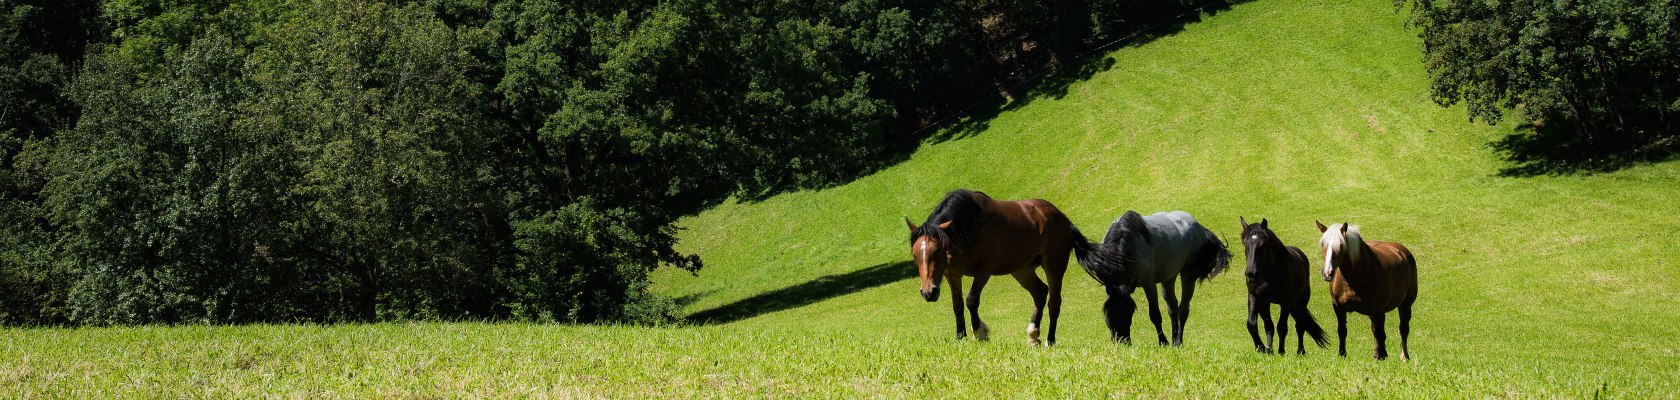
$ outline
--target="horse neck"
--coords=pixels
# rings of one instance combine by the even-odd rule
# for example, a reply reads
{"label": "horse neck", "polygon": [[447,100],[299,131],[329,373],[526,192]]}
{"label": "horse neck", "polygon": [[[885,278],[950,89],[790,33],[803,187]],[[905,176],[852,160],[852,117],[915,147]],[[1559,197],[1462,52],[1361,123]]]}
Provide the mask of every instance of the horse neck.
{"label": "horse neck", "polygon": [[1260,250],[1271,264],[1268,272],[1279,274],[1284,274],[1290,266],[1293,255],[1289,250],[1290,247],[1277,240],[1274,236],[1274,240],[1269,242],[1269,246],[1263,246]]}
{"label": "horse neck", "polygon": [[[1357,261],[1351,262],[1347,265],[1342,267],[1344,275],[1356,278],[1360,278],[1369,274],[1373,274],[1379,269],[1375,254],[1369,243],[1363,240],[1357,240],[1354,246],[1348,246],[1357,252]],[[1356,256],[1349,254],[1350,258]]]}

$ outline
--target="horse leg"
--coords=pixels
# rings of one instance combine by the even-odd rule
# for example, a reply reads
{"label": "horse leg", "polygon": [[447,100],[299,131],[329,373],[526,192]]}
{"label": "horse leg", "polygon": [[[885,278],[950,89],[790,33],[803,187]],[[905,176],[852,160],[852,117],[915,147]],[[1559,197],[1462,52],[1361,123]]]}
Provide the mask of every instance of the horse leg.
{"label": "horse leg", "polygon": [[1055,346],[1056,338],[1057,326],[1062,299],[1063,276],[1066,271],[1066,260],[1063,260],[1060,266],[1046,265],[1045,271],[1049,289],[1048,300],[1049,323],[1046,340],[1047,345]]}
{"label": "horse leg", "polygon": [[1269,353],[1269,349],[1261,340],[1258,331],[1257,320],[1260,313],[1260,308],[1265,306],[1252,294],[1248,296],[1248,315],[1246,327],[1251,336],[1256,350],[1265,353]]}
{"label": "horse leg", "polygon": [[989,280],[989,276],[983,274],[974,278],[967,300],[967,305],[972,323],[972,328],[977,340],[982,341],[989,341],[989,328],[982,320],[978,312],[981,294],[986,284]]}
{"label": "horse leg", "polygon": [[1131,321],[1137,307],[1130,295],[1133,288],[1118,286],[1106,286],[1105,289],[1108,295],[1103,307],[1105,321],[1111,331],[1111,339],[1116,342],[1127,344],[1131,343],[1130,333]]}
{"label": "horse leg", "polygon": [[1165,345],[1169,344],[1166,336],[1163,330],[1161,316],[1158,303],[1156,285],[1154,284],[1147,284],[1144,286],[1146,295],[1150,308],[1150,314],[1151,320],[1157,331],[1159,345]]}
{"label": "horse leg", "polygon": [[1012,275],[1023,288],[1027,290],[1032,297],[1034,304],[1034,309],[1027,327],[1028,343],[1035,346],[1041,344],[1039,337],[1040,330],[1039,326],[1049,289],[1038,277],[1032,269],[1024,269],[1013,274]]}
{"label": "horse leg", "polygon": [[1305,355],[1305,349],[1304,340],[1307,335],[1306,330],[1306,325],[1301,322],[1303,317],[1308,315],[1306,305],[1303,303],[1296,306],[1293,311],[1296,322],[1297,341],[1298,355]]}
{"label": "horse leg", "polygon": [[1387,356],[1385,341],[1386,341],[1385,324],[1385,313],[1377,313],[1370,315],[1372,331],[1375,342],[1375,350],[1374,357],[1379,360],[1384,360]]}
{"label": "horse leg", "polygon": [[[1289,309],[1280,305],[1279,310],[1279,316],[1277,324],[1277,330],[1278,338],[1276,351],[1279,356],[1285,354],[1287,347],[1287,334],[1289,326],[1288,322],[1290,315]],[[1299,325],[1299,320],[1296,324]]]}
{"label": "horse leg", "polygon": [[948,285],[951,291],[952,305],[953,312],[955,316],[956,328],[956,339],[961,340],[967,336],[967,329],[965,325],[964,308],[964,301],[961,284],[962,279],[960,275],[954,273],[946,274],[947,287]]}
{"label": "horse leg", "polygon": [[1260,313],[1262,324],[1266,332],[1266,348],[1268,349],[1267,353],[1270,353],[1269,349],[1275,348],[1272,346],[1277,343],[1273,341],[1275,332],[1270,309],[1270,303],[1262,302],[1260,304]]}
{"label": "horse leg", "polygon": [[1183,296],[1177,310],[1176,314],[1177,322],[1175,331],[1174,344],[1176,346],[1182,344],[1184,330],[1187,324],[1188,317],[1190,314],[1190,306],[1191,300],[1195,291],[1195,283],[1193,279],[1187,277],[1182,278]]}
{"label": "horse leg", "polygon": [[1334,309],[1337,320],[1338,333],[1339,355],[1342,357],[1346,357],[1346,342],[1345,342],[1347,334],[1347,311],[1340,308]]}
{"label": "horse leg", "polygon": [[1409,350],[1407,345],[1409,333],[1409,321],[1411,318],[1411,309],[1412,305],[1415,300],[1415,295],[1405,300],[1400,306],[1398,310],[1400,319],[1399,324],[1399,331],[1402,341],[1402,361],[1409,361]]}

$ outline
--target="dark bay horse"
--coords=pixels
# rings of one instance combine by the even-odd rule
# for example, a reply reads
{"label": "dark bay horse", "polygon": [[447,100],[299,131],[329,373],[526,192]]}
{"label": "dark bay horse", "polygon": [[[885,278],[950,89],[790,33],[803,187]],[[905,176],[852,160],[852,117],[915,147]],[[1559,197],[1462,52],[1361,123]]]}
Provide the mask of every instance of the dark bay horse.
{"label": "dark bay horse", "polygon": [[[1136,287],[1143,287],[1150,306],[1150,317],[1156,328],[1159,343],[1169,344],[1161,326],[1161,317],[1156,298],[1156,286],[1160,285],[1166,300],[1173,333],[1172,345],[1181,345],[1184,326],[1190,312],[1189,306],[1197,281],[1212,278],[1225,269],[1231,256],[1225,246],[1214,233],[1204,227],[1188,214],[1180,211],[1158,213],[1145,217],[1133,211],[1128,211],[1112,224],[1093,258],[1101,261],[1092,263],[1081,262],[1088,273],[1106,287],[1109,297],[1102,308],[1113,339],[1123,343],[1130,343],[1131,319],[1137,307],[1131,296]],[[1173,280],[1181,276],[1184,295],[1182,303],[1175,298]]]}
{"label": "dark bay horse", "polygon": [[[1285,245],[1268,226],[1266,218],[1257,224],[1249,224],[1239,216],[1247,265],[1245,272],[1249,294],[1247,328],[1258,352],[1270,352],[1273,335],[1270,304],[1278,304],[1280,313],[1276,326],[1277,340],[1277,354],[1284,354],[1287,347],[1288,320],[1292,315],[1296,320],[1298,354],[1305,354],[1304,338],[1309,334],[1319,347],[1328,346],[1323,331],[1308,309],[1311,291],[1309,281],[1310,261],[1298,247]],[[1266,333],[1265,343],[1261,341],[1256,324],[1256,317],[1263,319]]]}
{"label": "dark bay horse", "polygon": [[1417,296],[1417,275],[1415,258],[1407,248],[1397,243],[1363,240],[1357,227],[1342,223],[1328,227],[1315,221],[1322,234],[1320,241],[1324,261],[1322,275],[1325,280],[1329,281],[1333,307],[1337,315],[1340,355],[1346,357],[1346,314],[1356,312],[1370,316],[1375,343],[1374,357],[1380,360],[1386,358],[1384,317],[1387,312],[1398,309],[1399,327],[1402,343],[1402,359],[1410,359],[1407,344],[1412,306]]}
{"label": "dark bay horse", "polygon": [[[959,189],[948,193],[921,226],[905,221],[909,228],[912,254],[919,271],[921,296],[930,303],[937,300],[941,276],[951,287],[957,339],[966,337],[963,312],[965,304],[972,318],[974,332],[978,340],[988,340],[989,329],[978,314],[981,293],[991,276],[1010,275],[1031,294],[1035,305],[1027,330],[1029,344],[1039,345],[1039,326],[1044,308],[1048,302],[1050,319],[1046,339],[1050,345],[1055,344],[1057,321],[1061,305],[1063,277],[1071,250],[1076,252],[1081,263],[1100,261],[1092,253],[1091,245],[1062,212],[1046,200],[998,201],[981,192]],[[961,287],[964,275],[975,278],[965,303]],[[1037,265],[1043,265],[1048,285],[1034,273]]]}

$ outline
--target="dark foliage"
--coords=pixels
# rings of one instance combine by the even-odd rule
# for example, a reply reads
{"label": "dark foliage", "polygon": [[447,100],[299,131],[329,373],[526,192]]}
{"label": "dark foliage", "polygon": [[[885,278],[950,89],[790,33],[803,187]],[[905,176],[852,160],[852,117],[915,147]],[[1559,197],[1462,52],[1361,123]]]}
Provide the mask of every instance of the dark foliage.
{"label": "dark foliage", "polygon": [[1667,158],[1675,150],[1675,137],[1680,134],[1680,62],[1680,0],[1631,2],[1607,0],[1554,1],[1516,0],[1486,1],[1462,0],[1415,0],[1411,2],[1412,22],[1422,28],[1426,65],[1433,77],[1433,96],[1442,106],[1465,102],[1470,118],[1497,124],[1508,109],[1522,112],[1524,131],[1492,145],[1516,165],[1504,171],[1509,176],[1610,170],[1639,161]]}
{"label": "dark foliage", "polygon": [[[892,162],[920,139],[918,128],[992,97],[1014,98],[1032,86],[1053,70],[1089,74],[1108,66],[1076,59],[1097,46],[1193,8],[1186,2],[845,0],[840,2],[655,0],[605,1],[522,0],[320,1],[0,0],[0,102],[4,170],[0,168],[0,322],[8,324],[102,324],[513,318],[570,322],[670,320],[674,303],[647,293],[648,274],[661,265],[698,273],[701,259],[676,250],[677,220],[732,198],[751,201],[783,192],[838,184]],[[863,284],[893,277],[868,272]],[[818,289],[851,290],[856,286],[822,284]]]}

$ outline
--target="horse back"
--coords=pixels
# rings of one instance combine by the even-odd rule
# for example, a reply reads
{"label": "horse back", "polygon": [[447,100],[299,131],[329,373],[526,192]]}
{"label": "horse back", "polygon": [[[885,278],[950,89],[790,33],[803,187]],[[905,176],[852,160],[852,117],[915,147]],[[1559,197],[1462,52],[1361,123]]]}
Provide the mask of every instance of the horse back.
{"label": "horse back", "polygon": [[1302,250],[1295,246],[1286,246],[1287,253],[1285,265],[1287,278],[1291,284],[1298,287],[1297,292],[1298,296],[1310,296],[1310,283],[1312,274],[1310,261]]}
{"label": "horse back", "polygon": [[1159,212],[1141,218],[1148,232],[1148,240],[1131,242],[1133,253],[1139,255],[1140,261],[1138,268],[1140,276],[1149,278],[1140,280],[1140,283],[1165,283],[1178,276],[1184,269],[1186,265],[1206,243],[1208,237],[1207,230],[1191,215],[1182,211]]}
{"label": "horse back", "polygon": [[1402,298],[1415,296],[1417,285],[1416,261],[1412,253],[1404,245],[1392,242],[1374,241],[1367,241],[1385,275],[1389,290]]}
{"label": "horse back", "polygon": [[1364,277],[1355,279],[1356,283],[1348,281],[1346,269],[1338,271],[1331,286],[1333,304],[1367,314],[1385,313],[1397,307],[1408,299],[1415,298],[1417,289],[1416,263],[1409,249],[1395,242],[1367,241],[1366,245],[1370,250],[1372,258],[1359,262],[1357,273]]}
{"label": "horse back", "polygon": [[1047,264],[1053,254],[1061,254],[1063,265],[1071,246],[1072,223],[1053,203],[1040,199],[1002,201],[989,199],[981,203],[987,216],[981,242],[985,244],[978,249],[976,270],[972,274],[1003,275],[1035,266],[1033,261],[1042,257]]}
{"label": "horse back", "polygon": [[1285,246],[1281,253],[1269,258],[1269,265],[1253,264],[1256,269],[1247,272],[1250,293],[1270,303],[1285,304],[1310,295],[1310,263],[1303,252],[1295,246]]}

